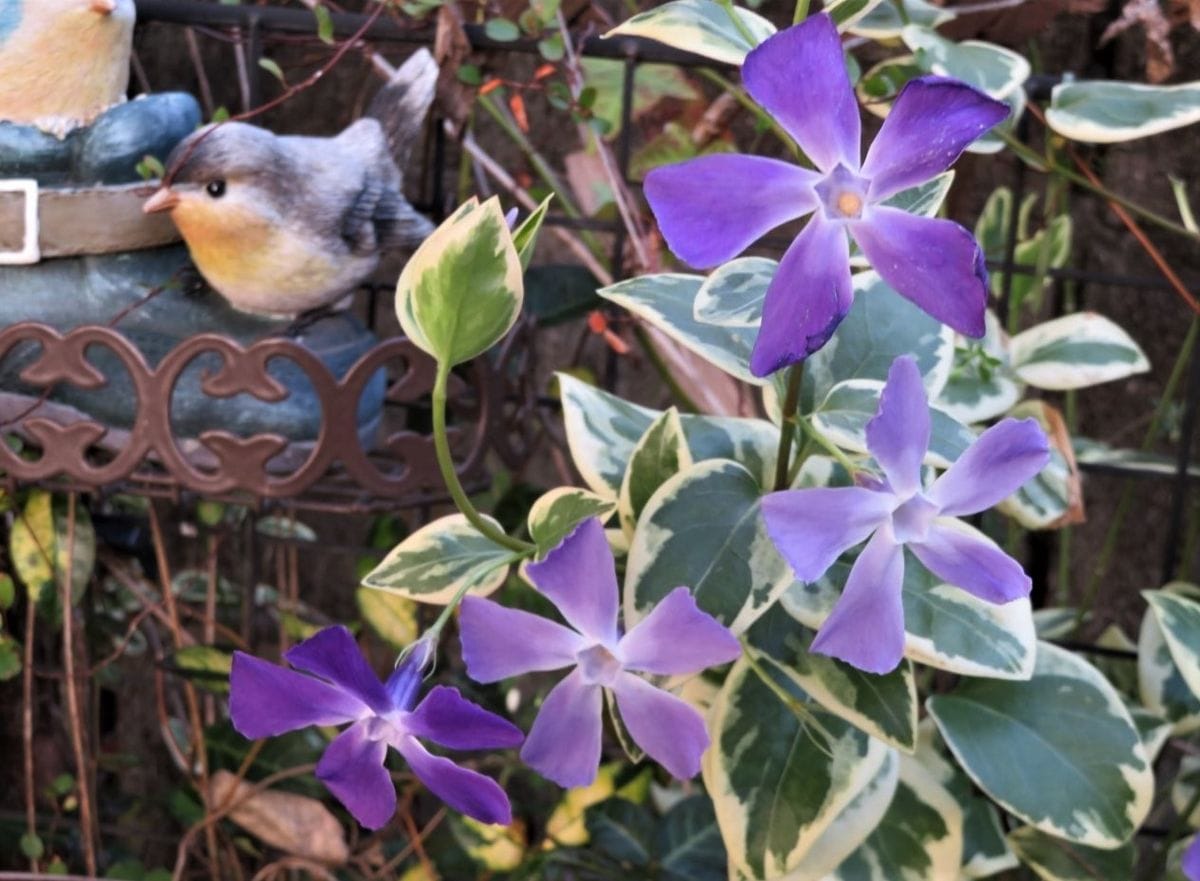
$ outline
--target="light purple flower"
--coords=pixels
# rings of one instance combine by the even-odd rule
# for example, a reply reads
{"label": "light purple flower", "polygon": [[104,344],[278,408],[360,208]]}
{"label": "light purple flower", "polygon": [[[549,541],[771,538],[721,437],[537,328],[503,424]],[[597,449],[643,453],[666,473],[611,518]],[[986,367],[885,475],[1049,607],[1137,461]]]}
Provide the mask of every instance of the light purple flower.
{"label": "light purple flower", "polygon": [[936,576],[986,601],[1001,604],[1028,595],[1032,584],[1020,565],[988,538],[955,518],[980,512],[1007,498],[1048,463],[1048,439],[1035,420],[1005,419],[985,431],[927,490],[921,484],[921,465],[929,444],[931,425],[925,390],[915,360],[906,355],[893,361],[876,413],[866,427],[867,446],[884,475],[869,486],[791,490],[773,493],[762,500],[767,533],[800,581],[818,580],[842,553],[868,539],[852,568],[841,597],[818,632],[810,650],[833,656],[869,672],[884,673],[896,668],[904,654],[904,628],[902,593],[905,546]]}
{"label": "light purple flower", "polygon": [[330,743],[316,767],[316,775],[363,826],[374,830],[386,824],[396,810],[396,791],[384,763],[389,745],[398,750],[424,785],[451,807],[485,823],[510,824],[512,810],[504,791],[491,779],[426,751],[418,737],[451,749],[513,748],[523,740],[519,728],[463,698],[456,689],[437,685],[416,705],[416,699],[433,647],[421,641],[383,684],[371,671],[348,630],[341,626],[326,628],[289,650],[284,657],[295,667],[311,675],[283,668],[238,651],[234,654],[230,685],[230,716],[235,729],[248,738],[273,736],[313,725],[329,726],[353,723]]}
{"label": "light purple flower", "polygon": [[891,196],[929,180],[950,167],[966,146],[1009,115],[1007,106],[957,80],[928,75],[911,81],[902,89],[864,160],[860,161],[861,120],[835,25],[823,12],[767,39],[747,56],[741,73],[746,90],[796,141],[818,169],[814,171],[775,159],[736,154],[711,155],[649,172],[644,191],[670,249],[688,264],[703,269],[728,261],[773,228],[812,212],[813,216],[786,252],[766,293],[761,327],[749,364],[754,375],[764,376],[808,356],[826,343],[851,306],[852,294],[847,231],[883,279],[929,314],[963,334],[982,338],[988,287],[982,251],[970,233],[953,221],[915,216],[882,203]]}
{"label": "light purple flower", "polygon": [[1181,861],[1181,868],[1184,875],[1190,881],[1200,881],[1200,835],[1196,835],[1193,839],[1183,854]]}
{"label": "light purple flower", "polygon": [[708,737],[702,716],[685,702],[634,674],[673,675],[694,673],[735,659],[740,653],[739,641],[713,617],[700,610],[686,587],[676,588],[623,637],[618,628],[618,590],[613,557],[599,519],[585,520],[542,561],[527,566],[528,577],[562,614],[570,626],[469,595],[462,602],[460,622],[463,655],[470,677],[486,683],[529,672],[575,667],[547,695],[522,750],[521,759],[544,776],[565,787],[585,786],[594,781],[600,762],[603,690],[611,689],[627,731],[640,748],[677,778],[686,779],[697,774]]}

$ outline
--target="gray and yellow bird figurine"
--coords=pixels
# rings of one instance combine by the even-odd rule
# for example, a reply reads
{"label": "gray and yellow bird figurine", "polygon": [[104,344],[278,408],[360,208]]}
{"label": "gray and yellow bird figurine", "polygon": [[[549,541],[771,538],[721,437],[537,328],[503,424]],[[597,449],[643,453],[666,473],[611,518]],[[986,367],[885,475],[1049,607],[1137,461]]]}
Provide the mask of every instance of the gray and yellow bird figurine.
{"label": "gray and yellow bird figurine", "polygon": [[433,228],[404,198],[399,163],[404,163],[430,103],[438,66],[424,49],[405,64],[372,103],[369,114],[333,137],[282,136],[246,123],[228,122],[202,128],[178,145],[167,159],[165,183],[143,205],[147,213],[169,211],[202,277],[237,310],[263,315],[291,317],[326,309],[349,294],[375,270],[383,253],[396,247],[415,247]]}
{"label": "gray and yellow bird figurine", "polygon": [[37,127],[62,138],[71,130],[91,123],[99,114],[124,100],[128,87],[135,11],[134,0],[0,0],[0,120]]}

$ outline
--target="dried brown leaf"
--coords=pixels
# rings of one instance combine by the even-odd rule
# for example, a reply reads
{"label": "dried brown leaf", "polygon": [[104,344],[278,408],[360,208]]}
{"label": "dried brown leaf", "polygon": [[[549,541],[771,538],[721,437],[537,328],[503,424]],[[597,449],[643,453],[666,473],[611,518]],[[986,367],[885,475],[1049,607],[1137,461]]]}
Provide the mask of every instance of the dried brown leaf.
{"label": "dried brown leaf", "polygon": [[1174,72],[1174,56],[1170,41],[1171,25],[1157,0],[1129,0],[1122,9],[1121,15],[1107,27],[1100,39],[1101,46],[1138,24],[1145,33],[1147,54],[1146,69],[1148,81],[1156,83],[1166,80]]}

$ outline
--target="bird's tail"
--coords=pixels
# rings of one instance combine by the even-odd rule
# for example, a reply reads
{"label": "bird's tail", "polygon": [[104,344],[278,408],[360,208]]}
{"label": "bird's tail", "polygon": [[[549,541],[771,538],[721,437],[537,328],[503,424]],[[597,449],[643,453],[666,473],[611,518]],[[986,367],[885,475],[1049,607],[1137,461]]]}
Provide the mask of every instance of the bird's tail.
{"label": "bird's tail", "polygon": [[429,51],[423,47],[407,59],[386,85],[381,88],[367,108],[366,114],[380,122],[386,136],[393,158],[400,169],[404,169],[423,126],[425,117],[434,99],[439,71],[438,65]]}

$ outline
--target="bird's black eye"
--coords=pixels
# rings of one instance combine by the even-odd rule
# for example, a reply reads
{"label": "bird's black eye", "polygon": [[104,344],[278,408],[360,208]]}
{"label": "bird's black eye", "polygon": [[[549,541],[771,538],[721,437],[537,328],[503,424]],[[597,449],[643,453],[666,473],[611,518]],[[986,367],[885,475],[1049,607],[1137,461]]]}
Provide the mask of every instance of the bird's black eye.
{"label": "bird's black eye", "polygon": [[216,180],[209,182],[206,186],[206,192],[214,199],[220,198],[226,193],[226,182],[223,180]]}

